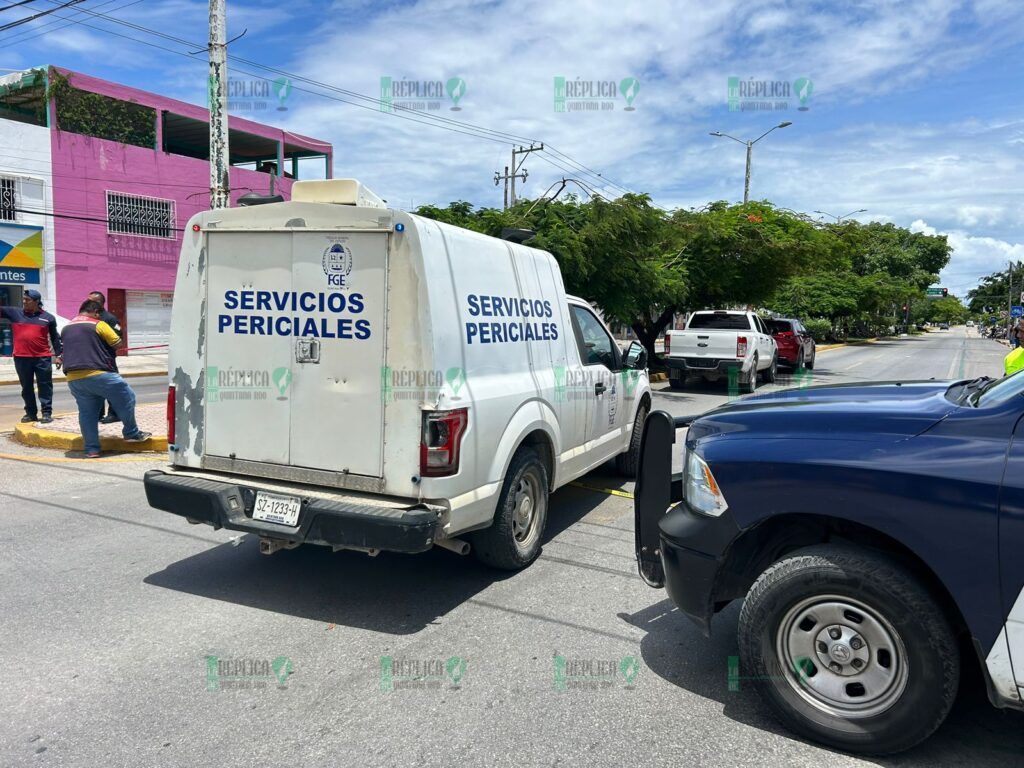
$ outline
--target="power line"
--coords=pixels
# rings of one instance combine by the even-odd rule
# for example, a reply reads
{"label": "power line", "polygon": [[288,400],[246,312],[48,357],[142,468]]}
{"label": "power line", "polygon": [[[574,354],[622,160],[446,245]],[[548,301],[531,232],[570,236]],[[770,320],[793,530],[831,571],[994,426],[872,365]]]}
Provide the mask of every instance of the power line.
{"label": "power line", "polygon": [[20,2],[16,2],[0,8],[0,12],[5,11],[10,9],[28,4],[36,0],[20,0]]}
{"label": "power line", "polygon": [[[450,119],[400,105],[393,105],[397,111],[392,113],[383,113],[379,111],[380,99],[341,88],[242,57],[234,56],[232,60],[252,66],[302,82],[367,102],[362,104],[302,88],[298,90],[371,110],[376,113],[387,114],[458,133],[492,141],[528,141],[532,143],[536,140],[470,123]],[[88,9],[79,9],[80,12],[193,48],[199,47],[197,43]],[[634,192],[560,151],[549,146],[550,151],[572,166],[571,172],[591,176],[601,183],[628,193]],[[173,53],[191,58],[193,54],[170,49],[79,20],[70,19],[71,22]],[[270,79],[255,73],[233,67],[238,71],[266,80]],[[411,116],[416,115],[424,119],[416,119]],[[55,4],[59,0],[47,0]]]}
{"label": "power line", "polygon": [[38,18],[49,15],[70,6],[84,2],[84,0],[67,0],[63,4],[59,4],[56,8],[46,10],[35,14],[0,26],[0,31],[3,31],[26,24]]}
{"label": "power line", "polygon": [[[72,25],[75,21],[71,16],[58,16],[56,21],[50,21],[32,28],[14,33],[11,37],[4,39],[4,44],[9,46],[23,43],[49,33],[58,31]],[[137,4],[143,0],[133,0],[110,10],[120,10]],[[92,8],[98,8],[110,5],[118,0],[105,0]],[[83,14],[85,9],[77,8],[71,11],[72,15]],[[47,29],[54,26],[54,29]]]}

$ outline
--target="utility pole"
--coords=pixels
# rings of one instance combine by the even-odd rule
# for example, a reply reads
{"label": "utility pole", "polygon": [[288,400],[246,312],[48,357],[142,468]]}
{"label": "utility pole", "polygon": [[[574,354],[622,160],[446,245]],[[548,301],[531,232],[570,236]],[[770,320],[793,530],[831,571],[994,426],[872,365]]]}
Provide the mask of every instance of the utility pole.
{"label": "utility pole", "polygon": [[495,170],[494,183],[496,187],[502,179],[504,182],[503,210],[508,210],[509,177],[509,167],[505,166],[503,175],[499,175],[499,173]]}
{"label": "utility pole", "polygon": [[1012,280],[1013,268],[1013,261],[1008,261],[1008,299],[1007,338],[1009,338],[1009,334],[1013,327],[1012,307],[1013,305]]}
{"label": "utility pole", "polygon": [[[519,174],[519,170],[525,160],[526,155],[536,151],[540,151],[545,148],[542,142],[538,147],[531,142],[530,147],[525,148],[520,145],[518,149],[512,149],[512,172],[510,180],[510,207],[514,206],[516,201],[515,184],[515,179],[520,178],[525,182],[529,172],[524,169],[522,174]],[[523,159],[517,163],[517,155],[524,155]]]}
{"label": "utility pole", "polygon": [[230,206],[229,157],[229,139],[227,105],[227,54],[226,31],[226,0],[209,0],[209,79],[208,86],[210,145],[210,209],[222,209]]}

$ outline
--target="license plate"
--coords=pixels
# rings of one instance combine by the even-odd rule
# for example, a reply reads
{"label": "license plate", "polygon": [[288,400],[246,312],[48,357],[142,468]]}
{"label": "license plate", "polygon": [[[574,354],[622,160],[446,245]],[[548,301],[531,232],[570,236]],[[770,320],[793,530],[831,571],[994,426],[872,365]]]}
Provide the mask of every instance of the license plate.
{"label": "license plate", "polygon": [[268,522],[294,527],[297,523],[301,506],[301,500],[295,497],[278,495],[261,491],[257,493],[253,510],[253,519]]}

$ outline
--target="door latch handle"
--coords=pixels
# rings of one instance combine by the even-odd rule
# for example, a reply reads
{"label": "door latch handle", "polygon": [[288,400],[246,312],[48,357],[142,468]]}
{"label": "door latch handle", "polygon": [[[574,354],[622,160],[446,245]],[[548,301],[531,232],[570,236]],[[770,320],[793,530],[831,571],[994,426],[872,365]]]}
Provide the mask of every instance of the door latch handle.
{"label": "door latch handle", "polygon": [[320,364],[320,343],[319,339],[313,338],[311,339],[296,339],[296,363],[303,363]]}
{"label": "door latch handle", "polygon": [[598,396],[604,393],[607,389],[606,385],[602,382],[595,383],[595,395]]}

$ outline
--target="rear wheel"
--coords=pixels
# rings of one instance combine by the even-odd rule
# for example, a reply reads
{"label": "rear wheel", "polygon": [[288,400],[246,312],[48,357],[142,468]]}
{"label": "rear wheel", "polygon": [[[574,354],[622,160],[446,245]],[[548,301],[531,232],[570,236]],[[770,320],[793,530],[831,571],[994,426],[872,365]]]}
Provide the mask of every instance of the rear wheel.
{"label": "rear wheel", "polygon": [[805,367],[805,353],[801,347],[796,363],[793,367],[794,371],[799,371]]}
{"label": "rear wheel", "polygon": [[547,518],[549,483],[546,466],[535,449],[523,446],[517,451],[510,464],[500,493],[494,520],[490,527],[472,534],[473,551],[479,560],[493,567],[508,570],[518,570],[530,564],[539,555]]}
{"label": "rear wheel", "polygon": [[744,672],[784,724],[804,736],[850,752],[884,754],[905,750],[927,738],[943,722],[957,694],[960,662],[956,637],[935,599],[913,574],[882,554],[866,549],[834,545],[821,545],[794,552],[762,573],[745,599],[739,622],[739,646]]}
{"label": "rear wheel", "polygon": [[744,393],[753,393],[756,389],[758,381],[758,372],[757,368],[758,360],[755,355],[752,365],[750,373],[747,379],[740,381],[740,391]]}
{"label": "rear wheel", "polygon": [[812,352],[810,361],[806,363],[806,368],[810,370],[814,369],[816,357],[816,347],[812,348]]}
{"label": "rear wheel", "polygon": [[641,403],[638,408],[632,429],[630,441],[628,449],[616,457],[617,468],[620,473],[629,478],[636,478],[639,461],[640,447],[644,425],[649,409],[646,403]]}
{"label": "rear wheel", "polygon": [[777,356],[773,356],[772,362],[769,368],[764,372],[763,377],[764,383],[768,384],[776,381],[777,376],[778,360]]}

